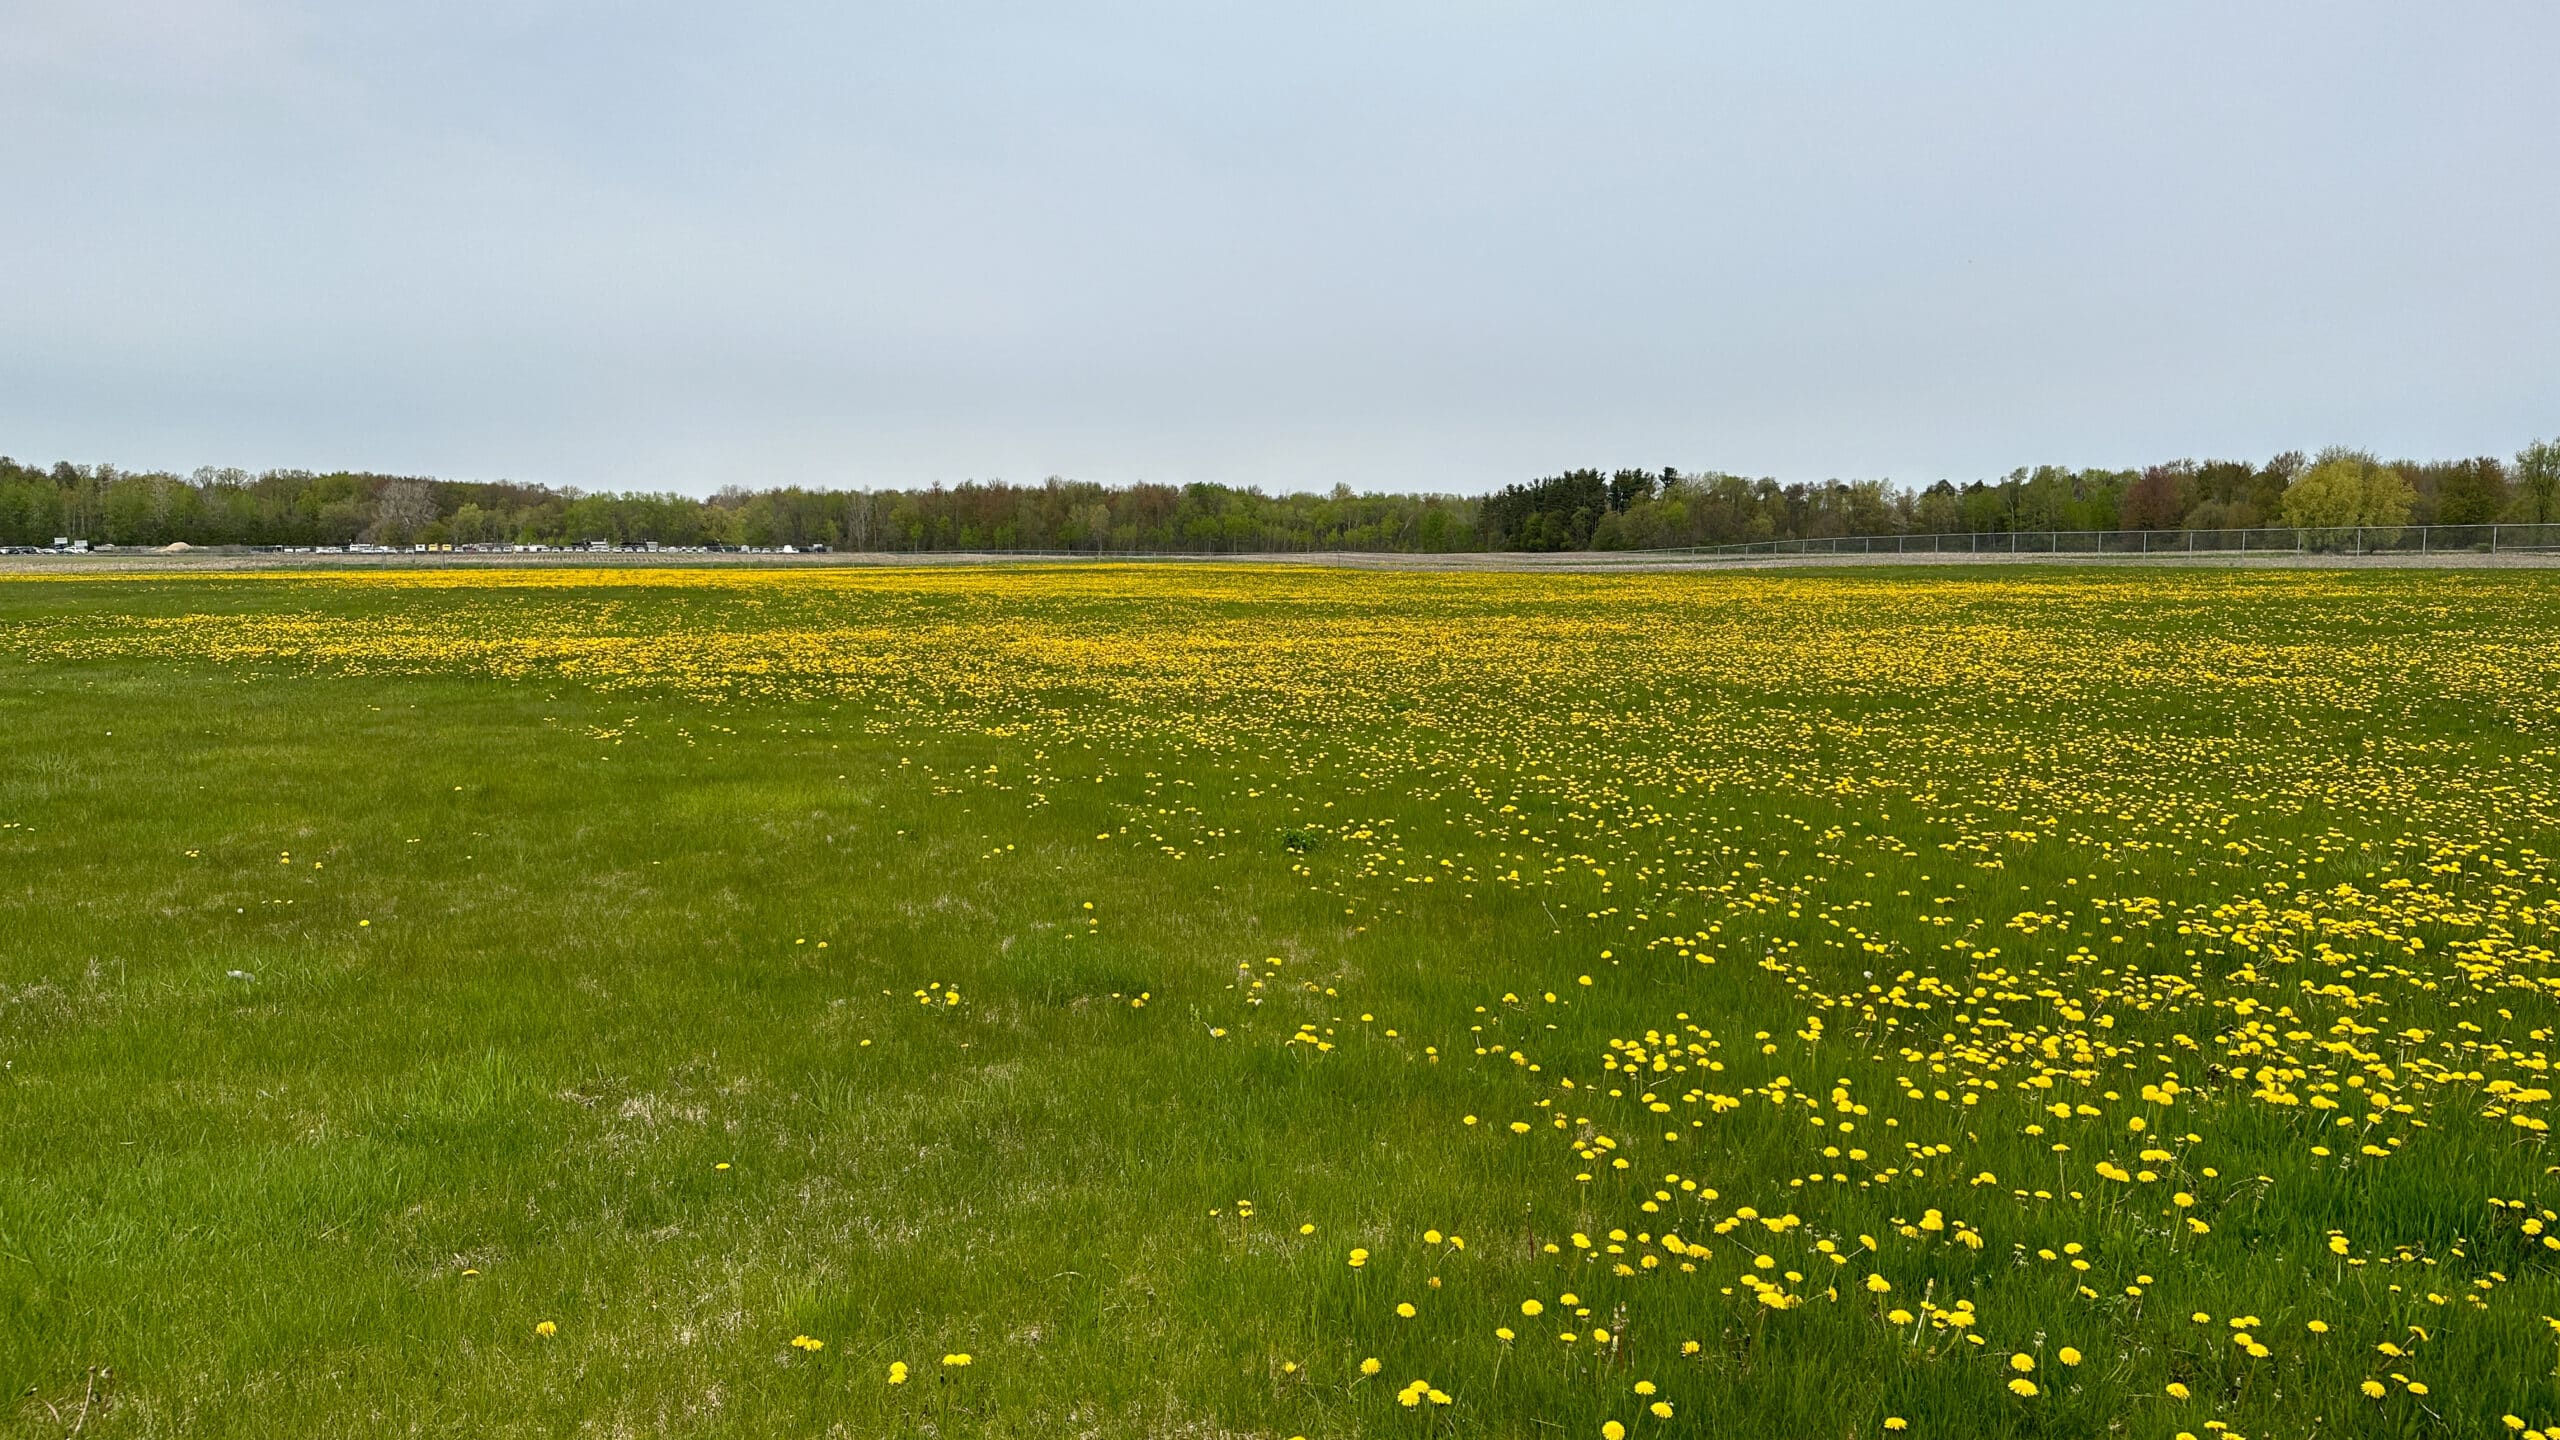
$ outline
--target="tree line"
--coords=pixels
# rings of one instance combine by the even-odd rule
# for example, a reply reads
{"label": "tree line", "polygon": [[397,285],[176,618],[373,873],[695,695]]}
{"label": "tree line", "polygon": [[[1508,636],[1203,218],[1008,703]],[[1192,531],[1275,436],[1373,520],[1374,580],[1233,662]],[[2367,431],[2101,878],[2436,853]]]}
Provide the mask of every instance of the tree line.
{"label": "tree line", "polygon": [[708,497],[342,471],[201,469],[187,475],[64,462],[41,468],[0,456],[0,545],[49,545],[56,537],[122,546],[571,545],[590,543],[914,551],[1045,551],[1193,553],[1635,549],[1836,536],[2051,530],[2178,529],[2560,521],[2560,442],[2542,441],[2507,459],[2384,462],[2363,451],[2289,452],[2266,461],[2180,461],[2127,470],[2021,467],[1998,479],[1912,487],[1876,480],[1783,483],[1714,471],[1580,469],[1502,488],[1486,496],[1330,491],[1279,494],[1209,483],[1108,485],[1054,478],[1033,486],[994,481],[887,490],[727,487]]}
{"label": "tree line", "polygon": [[2380,461],[2367,452],[2334,447],[2314,457],[2291,451],[2264,462],[2183,460],[2128,470],[2021,467],[1995,481],[1937,482],[1922,489],[1869,480],[1787,484],[1715,472],[1579,470],[1499,490],[1481,501],[1477,523],[1486,548],[1520,550],[1636,549],[1868,535],[2065,530],[2156,530],[2560,522],[2560,441],[2529,444],[2512,462],[2491,455],[2452,461]]}

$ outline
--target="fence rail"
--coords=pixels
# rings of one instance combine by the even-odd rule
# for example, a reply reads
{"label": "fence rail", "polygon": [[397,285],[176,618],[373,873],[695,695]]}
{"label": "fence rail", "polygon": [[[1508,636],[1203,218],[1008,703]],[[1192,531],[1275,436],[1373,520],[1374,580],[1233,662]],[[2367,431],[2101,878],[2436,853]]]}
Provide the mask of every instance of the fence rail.
{"label": "fence rail", "polygon": [[2516,524],[2296,527],[2236,529],[1970,532],[1917,535],[1850,536],[1690,547],[1678,553],[1706,556],[1957,555],[2175,556],[2180,555],[2419,555],[2463,553],[2560,553],[2560,523]]}
{"label": "fence rail", "polygon": [[[2560,523],[2257,528],[2246,529],[1949,532],[1744,542],[1654,549],[1539,551],[1539,552],[1413,552],[1372,546],[1241,548],[1221,551],[1115,549],[871,550],[840,546],[836,552],[869,556],[938,556],[947,559],[1205,560],[1320,554],[1434,555],[1446,560],[1473,554],[1506,553],[1519,559],[1576,565],[1641,564],[1666,558],[1720,559],[1793,556],[2064,556],[2065,557],[2349,555],[2560,554]],[[281,546],[210,544],[177,548],[205,554],[827,554],[828,547],[682,546],[602,541],[554,546],[520,544]],[[58,542],[55,547],[0,547],[0,553],[167,554],[166,548]]]}

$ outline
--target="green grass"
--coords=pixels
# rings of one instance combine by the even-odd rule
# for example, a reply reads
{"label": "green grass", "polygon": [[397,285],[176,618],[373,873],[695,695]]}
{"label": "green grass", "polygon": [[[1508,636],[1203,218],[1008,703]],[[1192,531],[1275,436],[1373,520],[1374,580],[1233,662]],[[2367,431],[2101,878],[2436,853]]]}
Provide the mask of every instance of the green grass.
{"label": "green grass", "polygon": [[2555,1198],[2541,1116],[2559,964],[2560,583],[2534,573],[2302,576],[2079,571],[1788,576],[1448,576],[1159,569],[0,582],[0,1411],[24,1434],[1601,1435],[1695,1434],[1997,1436],[2436,1435],[2560,1421],[2560,1254],[2526,1229]]}

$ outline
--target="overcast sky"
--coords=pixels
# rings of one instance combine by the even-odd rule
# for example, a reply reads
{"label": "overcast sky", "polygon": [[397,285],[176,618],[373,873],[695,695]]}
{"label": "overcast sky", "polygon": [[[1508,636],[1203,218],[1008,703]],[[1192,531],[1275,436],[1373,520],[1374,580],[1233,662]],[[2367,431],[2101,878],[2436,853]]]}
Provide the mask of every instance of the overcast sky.
{"label": "overcast sky", "polygon": [[548,0],[0,0],[0,452],[146,466],[345,467],[703,492],[728,482],[883,486],[1001,476],[1476,490],[1578,464],[1709,467],[1789,477],[1981,478],[2021,463],[2115,464],[2348,443],[2427,457],[2512,450],[2560,427],[2560,10],[2552,4],[1776,4],[1730,14],[1687,3],[699,4]]}

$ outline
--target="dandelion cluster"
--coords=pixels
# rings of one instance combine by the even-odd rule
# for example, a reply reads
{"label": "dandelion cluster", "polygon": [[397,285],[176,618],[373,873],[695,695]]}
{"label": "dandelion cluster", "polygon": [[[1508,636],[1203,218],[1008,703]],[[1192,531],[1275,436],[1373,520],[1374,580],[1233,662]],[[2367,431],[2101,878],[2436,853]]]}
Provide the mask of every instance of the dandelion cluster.
{"label": "dandelion cluster", "polygon": [[[2560,998],[2560,591],[2530,575],[2060,574],[1979,578],[1413,575],[1100,567],[1068,570],[542,573],[266,579],[275,601],[162,621],[61,619],[0,635],[32,657],[185,656],[270,674],[456,671],[677,697],[692,708],[576,741],[722,748],[813,705],[869,746],[943,733],[996,743],[996,763],[931,772],[938,793],[1109,818],[1055,837],[1172,896],[1259,875],[1327,921],[1286,945],[1240,921],[1196,970],[1144,970],[1091,997],[1168,1050],[1394,1096],[1391,1133],[1322,1136],[1354,1183],[1299,1186],[1276,1224],[1214,1188],[1184,1218],[1219,1265],[1283,1275],[1309,1299],[1273,1323],[1278,1403],[1485,1416],[1562,1409],[1585,1435],[1674,1434],[1745,1405],[1773,1367],[1816,1363],[1859,1379],[1837,1433],[2007,1433],[2015,1425],[2254,1436],[2483,1423],[2535,1437],[2560,1420],[2544,1370],[2560,1359],[2560,1160],[2548,1147]],[[958,964],[897,1002],[951,1027],[1003,1026],[1030,986]],[[1398,936],[1467,935],[1477,960],[1413,986],[1386,981]],[[1039,922],[1060,950],[1117,955],[1123,908],[1085,902]],[[1374,1156],[1410,1150],[1466,1180],[1408,1198]],[[394,592],[359,624],[324,603],[340,585]],[[995,839],[971,862],[1003,875],[1035,847]]]}

